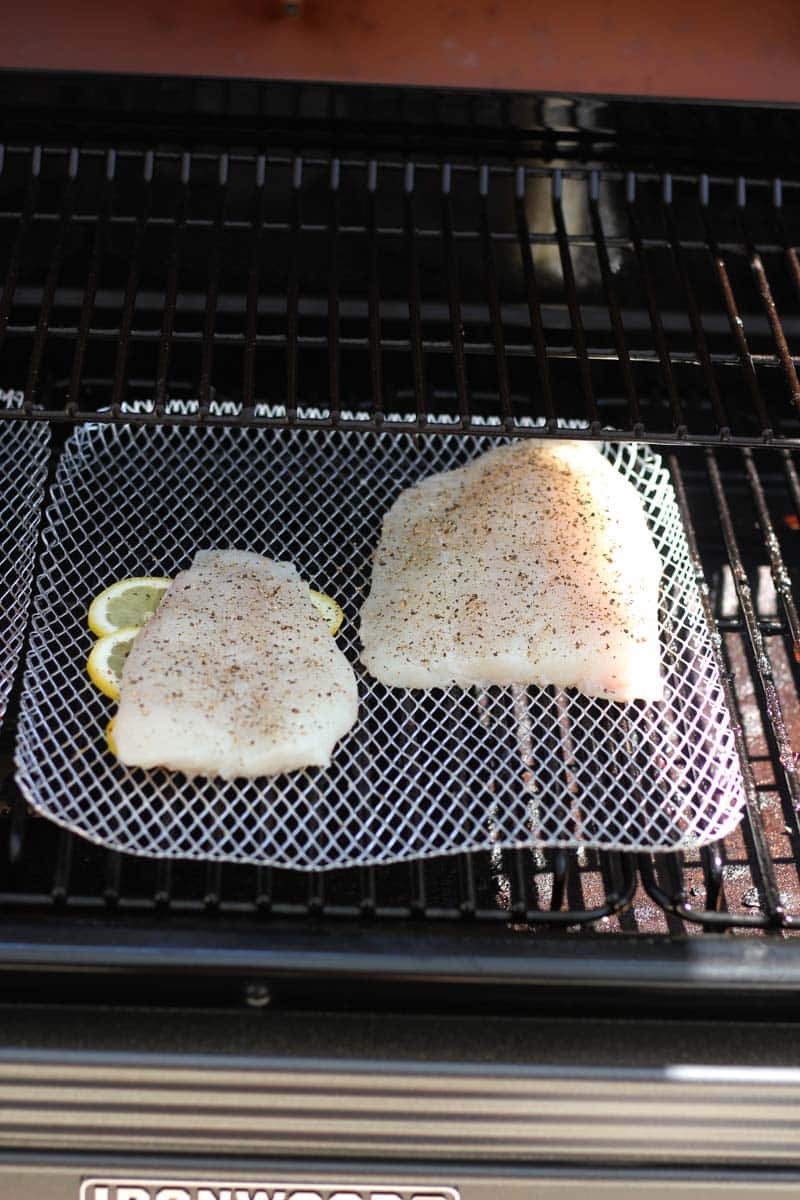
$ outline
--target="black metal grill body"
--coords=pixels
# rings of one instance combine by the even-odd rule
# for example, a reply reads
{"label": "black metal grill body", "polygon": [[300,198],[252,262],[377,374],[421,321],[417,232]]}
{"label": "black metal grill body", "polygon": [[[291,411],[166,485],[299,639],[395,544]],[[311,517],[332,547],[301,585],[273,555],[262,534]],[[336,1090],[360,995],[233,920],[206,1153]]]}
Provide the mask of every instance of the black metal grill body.
{"label": "black metal grill body", "polygon": [[[499,868],[487,855],[325,874],[137,860],[104,851],[28,814],[13,782],[14,699],[3,731],[2,832],[8,852],[0,874],[0,971],[8,1001],[42,1000],[44,976],[57,982],[58,1005],[110,1002],[173,1006],[282,1007],[306,1013],[339,1009],[570,1014],[576,1020],[562,1044],[577,1047],[590,994],[592,1016],[741,1019],[794,1018],[800,984],[800,832],[796,754],[800,747],[800,627],[795,602],[800,566],[800,260],[800,113],[787,110],[260,85],[6,75],[0,184],[0,388],[21,393],[21,407],[0,410],[2,420],[50,422],[54,432],[51,470],[74,422],[295,424],[426,431],[437,413],[454,415],[453,438],[497,418],[507,433],[527,435],[521,420],[541,418],[550,437],[561,419],[585,419],[584,436],[644,440],[664,448],[720,641],[740,742],[749,805],[741,829],[724,843],[685,856],[507,852]],[[553,1145],[521,1148],[519,1161],[558,1157]],[[541,1037],[518,1046],[518,1064],[542,1055]],[[42,1054],[80,1050],[62,1031]],[[426,1036],[410,1017],[408,1040],[423,1055]],[[41,1154],[30,1124],[17,1143]],[[703,1062],[723,1059],[724,1037],[703,1055]],[[286,415],[261,416],[263,405],[286,404]],[[275,1139],[258,1144],[258,1154],[281,1154]],[[766,1161],[794,1162],[786,1149]],[[346,1153],[369,1158],[353,1141]]]}

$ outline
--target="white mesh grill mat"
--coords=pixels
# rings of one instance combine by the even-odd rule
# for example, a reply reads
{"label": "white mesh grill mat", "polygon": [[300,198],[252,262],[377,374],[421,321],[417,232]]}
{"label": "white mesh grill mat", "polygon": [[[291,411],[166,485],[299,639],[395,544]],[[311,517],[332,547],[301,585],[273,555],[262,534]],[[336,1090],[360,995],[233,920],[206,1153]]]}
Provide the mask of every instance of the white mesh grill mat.
{"label": "white mesh grill mat", "polygon": [[[76,430],[63,453],[49,505],[18,737],[18,779],[24,795],[38,811],[103,845],[139,854],[245,862],[308,869],[386,862],[496,846],[586,846],[627,849],[673,849],[716,839],[738,823],[744,794],[728,712],[672,487],[655,454],[638,446],[606,446],[605,453],[638,489],[665,567],[662,595],[662,653],[667,699],[664,705],[617,705],[554,689],[412,692],[381,687],[357,666],[357,619],[383,514],[401,489],[428,473],[457,466],[500,439],[431,434],[420,437],[343,431],[87,426]],[[92,596],[115,579],[138,574],[173,575],[206,547],[238,547],[293,561],[308,583],[339,598],[347,618],[338,639],[359,673],[360,722],[337,746],[331,767],[256,781],[202,781],[167,772],[128,770],[105,750],[103,731],[114,707],[91,687],[83,669],[91,643],[85,616]]]}
{"label": "white mesh grill mat", "polygon": [[4,421],[0,425],[0,479],[2,483],[0,494],[0,724],[3,719],[23,641],[32,589],[36,542],[43,504],[50,440],[47,423]]}

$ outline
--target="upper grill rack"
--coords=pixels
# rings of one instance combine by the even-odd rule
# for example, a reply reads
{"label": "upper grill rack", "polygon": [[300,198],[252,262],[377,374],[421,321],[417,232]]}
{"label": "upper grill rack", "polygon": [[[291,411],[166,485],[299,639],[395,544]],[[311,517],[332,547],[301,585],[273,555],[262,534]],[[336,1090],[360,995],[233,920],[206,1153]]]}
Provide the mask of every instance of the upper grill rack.
{"label": "upper grill rack", "polygon": [[[664,442],[755,445],[800,434],[796,307],[800,289],[800,183],[791,179],[617,170],[611,168],[368,157],[7,144],[0,155],[0,256],[6,280],[0,299],[0,383],[25,390],[20,418],[121,420],[122,401],[153,398],[155,407],[132,418],[138,422],[312,424],[304,408],[320,408],[333,423],[343,410],[355,411],[357,426],[377,430],[388,412],[415,412],[415,420],[392,428],[429,431],[432,413],[451,411],[465,432],[480,432],[488,415],[524,437],[523,419],[587,419],[591,437],[612,426],[617,437]],[[183,395],[199,398],[198,413],[165,415],[166,400]],[[254,416],[255,404],[286,403],[285,418]],[[229,411],[210,410],[214,398],[235,401]]]}

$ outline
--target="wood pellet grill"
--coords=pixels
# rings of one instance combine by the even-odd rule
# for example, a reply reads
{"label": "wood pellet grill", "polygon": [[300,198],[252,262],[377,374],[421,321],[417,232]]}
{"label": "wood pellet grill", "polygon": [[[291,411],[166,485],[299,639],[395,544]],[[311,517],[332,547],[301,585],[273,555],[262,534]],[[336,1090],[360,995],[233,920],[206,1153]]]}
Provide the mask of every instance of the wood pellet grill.
{"label": "wood pellet grill", "polygon": [[[313,1181],[322,1184],[456,1186],[467,1198],[500,1186],[541,1196],[626,1188],[644,1195],[796,1186],[800,1173],[796,1013],[800,987],[799,665],[800,435],[800,116],[792,109],[257,84],[8,75],[0,81],[3,103],[0,185],[0,416],[42,512],[62,493],[77,426],[147,439],[139,430],[251,429],[265,445],[299,430],[333,439],[377,434],[390,457],[393,439],[435,436],[446,446],[487,434],[557,436],[564,421],[597,442],[650,444],[665,458],[714,631],[747,800],[743,823],[722,841],[672,854],[560,849],[506,850],[324,872],[136,857],[96,846],[29,811],[14,781],[15,733],[32,624],[26,597],[14,619],[23,639],[2,734],[2,816],[6,855],[0,874],[0,1095],[0,1195],[77,1196],[81,1178]],[[51,551],[38,515],[30,569],[34,594]],[[147,499],[126,517],[124,538],[147,537]]]}

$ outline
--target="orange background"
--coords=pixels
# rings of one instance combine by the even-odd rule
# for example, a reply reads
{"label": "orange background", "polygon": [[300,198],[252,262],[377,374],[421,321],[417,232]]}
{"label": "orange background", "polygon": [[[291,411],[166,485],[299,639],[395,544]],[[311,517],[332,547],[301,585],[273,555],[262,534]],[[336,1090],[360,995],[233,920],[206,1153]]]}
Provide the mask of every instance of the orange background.
{"label": "orange background", "polygon": [[453,0],[295,0],[296,15],[290,15],[291,0],[139,0],[129,4],[109,0],[32,0],[4,6],[0,66],[261,78],[283,78],[512,89],[800,102],[800,0],[545,0],[480,0],[464,3]]}

